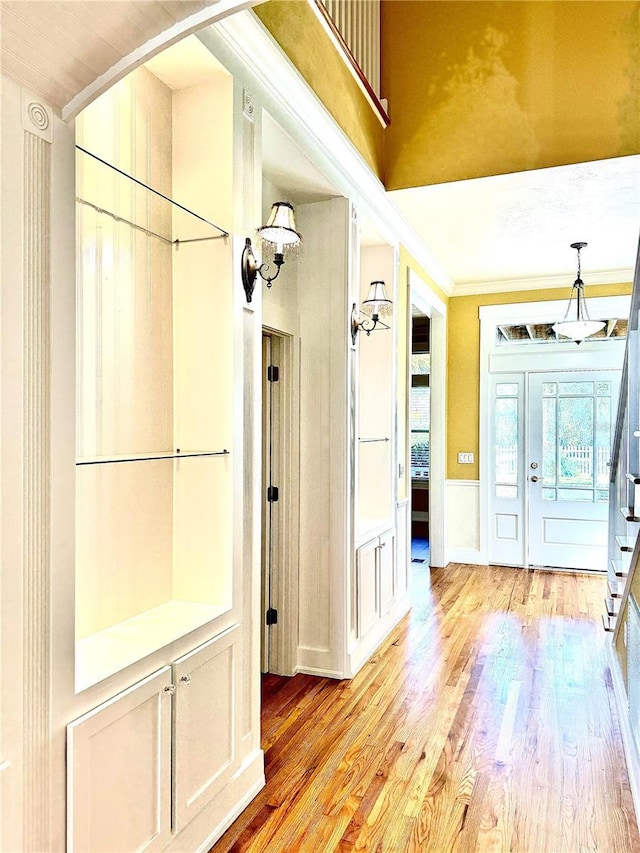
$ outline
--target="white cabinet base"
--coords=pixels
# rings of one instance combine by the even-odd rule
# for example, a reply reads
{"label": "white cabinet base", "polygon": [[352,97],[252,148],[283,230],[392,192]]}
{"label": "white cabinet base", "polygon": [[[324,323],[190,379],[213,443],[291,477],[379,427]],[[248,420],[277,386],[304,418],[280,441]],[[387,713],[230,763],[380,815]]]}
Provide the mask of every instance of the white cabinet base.
{"label": "white cabinet base", "polygon": [[158,851],[163,849],[171,838],[171,668],[165,667],[72,723],[68,727],[68,829],[67,850],[74,853],[110,853],[114,851]]}

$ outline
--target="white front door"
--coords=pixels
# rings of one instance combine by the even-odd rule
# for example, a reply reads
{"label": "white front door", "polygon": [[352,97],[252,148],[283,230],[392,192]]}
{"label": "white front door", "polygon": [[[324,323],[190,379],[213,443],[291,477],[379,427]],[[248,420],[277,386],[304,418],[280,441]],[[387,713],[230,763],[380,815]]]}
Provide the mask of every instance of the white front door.
{"label": "white front door", "polygon": [[526,463],[526,492],[528,499],[528,564],[592,570],[606,570],[610,447],[619,387],[619,371],[574,371],[529,374],[527,416],[528,448]]}
{"label": "white front door", "polygon": [[492,375],[490,384],[492,405],[489,435],[490,447],[489,562],[499,564],[595,570],[606,570],[609,462],[611,434],[614,425],[620,377],[620,370],[504,373]]}

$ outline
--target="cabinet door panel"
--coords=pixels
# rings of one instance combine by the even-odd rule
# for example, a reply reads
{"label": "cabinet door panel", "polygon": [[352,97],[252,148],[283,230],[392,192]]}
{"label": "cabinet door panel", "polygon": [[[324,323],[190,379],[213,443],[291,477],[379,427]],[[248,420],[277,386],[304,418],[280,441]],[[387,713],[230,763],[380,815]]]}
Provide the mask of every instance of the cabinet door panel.
{"label": "cabinet door panel", "polygon": [[165,667],[67,726],[68,775],[68,850],[77,853],[104,853],[161,850],[171,838],[171,695],[164,689],[172,683],[170,667]]}
{"label": "cabinet door panel", "polygon": [[389,611],[393,603],[395,596],[396,579],[395,576],[395,536],[393,531],[389,531],[380,537],[379,551],[380,595],[380,610],[382,617]]}
{"label": "cabinet door panel", "polygon": [[357,586],[358,636],[362,637],[371,629],[378,619],[377,564],[378,539],[377,538],[357,549]]}
{"label": "cabinet door panel", "polygon": [[222,635],[205,644],[174,663],[174,677],[177,688],[175,696],[174,740],[174,829],[178,832],[207,803],[216,795],[238,766],[239,744],[239,730],[238,717],[241,712],[241,705],[238,693],[241,658],[240,646],[241,634],[238,625]]}

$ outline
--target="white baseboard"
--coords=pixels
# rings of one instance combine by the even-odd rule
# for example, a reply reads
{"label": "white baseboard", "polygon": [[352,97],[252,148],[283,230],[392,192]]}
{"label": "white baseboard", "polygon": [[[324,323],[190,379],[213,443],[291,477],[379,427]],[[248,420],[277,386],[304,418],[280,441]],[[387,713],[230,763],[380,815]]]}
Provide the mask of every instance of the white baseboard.
{"label": "white baseboard", "polygon": [[488,565],[488,561],[479,549],[465,548],[459,548],[451,547],[447,549],[447,559],[448,563],[460,563],[480,565],[484,566]]}
{"label": "white baseboard", "polygon": [[631,728],[629,715],[627,695],[619,663],[612,642],[607,642],[607,648],[616,704],[622,737],[633,802],[637,820],[640,822],[640,759]]}
{"label": "white baseboard", "polygon": [[345,677],[344,673],[336,670],[322,669],[324,668],[305,666],[297,666],[295,670],[295,674],[299,673],[322,677],[337,679],[344,679]]}

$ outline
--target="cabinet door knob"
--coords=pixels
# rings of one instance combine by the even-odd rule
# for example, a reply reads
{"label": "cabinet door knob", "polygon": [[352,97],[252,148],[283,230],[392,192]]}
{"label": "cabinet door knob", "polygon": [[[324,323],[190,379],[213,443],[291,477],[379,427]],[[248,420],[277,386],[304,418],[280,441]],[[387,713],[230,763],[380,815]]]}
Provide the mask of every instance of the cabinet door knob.
{"label": "cabinet door knob", "polygon": [[173,695],[174,694],[176,690],[176,686],[172,684],[165,686],[164,691]]}
{"label": "cabinet door knob", "polygon": [[191,676],[187,674],[180,677],[180,681],[184,683],[190,683],[191,680]]}

